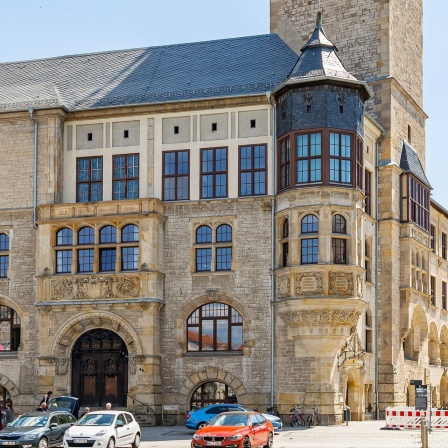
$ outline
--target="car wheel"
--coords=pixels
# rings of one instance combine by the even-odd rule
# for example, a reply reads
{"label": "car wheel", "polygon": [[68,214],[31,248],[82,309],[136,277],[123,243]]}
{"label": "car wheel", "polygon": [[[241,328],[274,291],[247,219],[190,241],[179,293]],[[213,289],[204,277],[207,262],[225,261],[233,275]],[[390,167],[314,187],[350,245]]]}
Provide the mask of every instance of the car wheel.
{"label": "car wheel", "polygon": [[197,429],[200,429],[206,426],[206,422],[202,422],[198,424]]}
{"label": "car wheel", "polygon": [[115,448],[115,441],[113,437],[111,437],[108,442],[107,447],[108,448]]}
{"label": "car wheel", "polygon": [[264,445],[264,448],[272,448],[273,446],[273,434],[270,432],[268,436],[267,443],[268,444]]}
{"label": "car wheel", "polygon": [[38,448],[48,448],[48,440],[45,438],[41,438],[38,443]]}
{"label": "car wheel", "polygon": [[135,436],[134,442],[132,442],[132,448],[138,448],[140,444],[141,438],[140,439],[140,435],[138,432]]}
{"label": "car wheel", "polygon": [[243,444],[243,448],[251,448],[252,444],[251,446],[251,442],[249,438],[250,437],[246,437],[244,440]]}

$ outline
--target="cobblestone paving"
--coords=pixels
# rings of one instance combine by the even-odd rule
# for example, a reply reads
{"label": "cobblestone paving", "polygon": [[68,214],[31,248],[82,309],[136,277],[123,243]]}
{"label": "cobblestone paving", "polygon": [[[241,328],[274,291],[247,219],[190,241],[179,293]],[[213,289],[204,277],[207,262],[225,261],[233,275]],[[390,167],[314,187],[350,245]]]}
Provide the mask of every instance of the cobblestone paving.
{"label": "cobblestone paving", "polygon": [[[422,448],[420,430],[384,430],[385,421],[375,421],[373,422],[351,422],[347,425],[337,426],[325,426],[313,428],[292,428],[286,427],[281,431],[277,433],[274,439],[274,448],[411,448]],[[194,432],[182,426],[166,427],[159,426],[142,428],[142,441],[141,448],[190,448],[191,438]],[[434,430],[429,435],[429,448],[448,448],[448,429],[446,430]]]}

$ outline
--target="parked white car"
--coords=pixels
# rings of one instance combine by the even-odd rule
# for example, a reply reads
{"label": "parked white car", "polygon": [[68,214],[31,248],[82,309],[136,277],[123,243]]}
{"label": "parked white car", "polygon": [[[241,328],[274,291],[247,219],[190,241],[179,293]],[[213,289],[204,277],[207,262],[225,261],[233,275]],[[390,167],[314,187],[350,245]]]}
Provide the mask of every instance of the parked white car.
{"label": "parked white car", "polygon": [[138,448],[140,444],[141,432],[140,427],[131,413],[122,411],[95,411],[87,414],[81,418],[78,422],[65,432],[64,439],[64,448],[110,448],[121,447],[125,445],[132,445],[132,448]]}

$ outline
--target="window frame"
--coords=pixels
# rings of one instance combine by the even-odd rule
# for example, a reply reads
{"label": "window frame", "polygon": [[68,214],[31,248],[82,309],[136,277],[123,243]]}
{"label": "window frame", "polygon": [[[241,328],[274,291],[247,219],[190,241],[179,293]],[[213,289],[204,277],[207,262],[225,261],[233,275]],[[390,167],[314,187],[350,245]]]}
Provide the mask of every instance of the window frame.
{"label": "window frame", "polygon": [[441,234],[441,257],[446,260],[447,260],[447,234],[443,232]]}
{"label": "window frame", "polygon": [[[12,308],[5,305],[0,305],[0,322],[9,322],[9,339],[10,346],[9,350],[5,349],[0,351],[0,353],[5,352],[17,352],[19,347],[21,343],[21,319],[17,312]],[[8,317],[3,317],[6,312],[6,316],[10,315]]]}
{"label": "window frame", "polygon": [[[234,308],[226,303],[216,302],[209,302],[198,307],[191,313],[186,320],[186,349],[187,353],[215,354],[218,353],[242,353],[244,349],[244,323],[243,316]],[[219,321],[227,321],[227,350],[219,349],[219,339],[218,332]],[[208,350],[203,348],[204,336],[204,322],[212,322],[212,349]],[[197,350],[190,350],[190,339],[189,337],[190,329],[197,329],[198,343]],[[241,336],[240,348],[236,349],[232,349],[233,336],[239,336],[239,332]],[[227,313],[224,317],[221,313],[227,309]]]}
{"label": "window frame", "polygon": [[[186,149],[181,150],[165,151],[162,154],[162,201],[173,201],[190,200],[190,150]],[[166,156],[173,155],[175,156],[174,164],[175,174],[166,174]],[[179,162],[179,155],[186,153],[187,159],[186,163],[187,165],[187,174],[179,173],[179,164],[185,162]],[[170,196],[166,194],[166,187],[165,182],[169,179],[174,179],[174,198],[172,199],[167,196]],[[179,192],[179,180],[186,178],[187,185],[186,190],[186,197],[180,197]],[[183,186],[182,189],[183,192]]]}
{"label": "window frame", "polygon": [[285,190],[291,187],[292,182],[291,175],[291,139],[290,135],[288,135],[279,140],[278,145],[278,187],[279,191]]}
{"label": "window frame", "polygon": [[430,288],[431,288],[430,292],[431,298],[430,297],[431,305],[436,306],[437,292],[436,290],[437,286],[437,280],[435,276],[431,276],[430,281]]}
{"label": "window frame", "polygon": [[[139,153],[131,153],[129,154],[119,154],[113,155],[112,160],[112,200],[119,200],[138,199],[139,197],[140,168],[140,160]],[[123,157],[125,161],[124,171],[126,176],[122,178],[115,177],[115,159]],[[129,177],[128,174],[129,167],[128,160],[129,157],[136,157],[137,163],[137,167],[134,166],[133,170],[137,169],[137,176]],[[123,181],[125,186],[124,191],[124,198],[117,198],[115,195],[115,184]],[[129,197],[129,182],[136,182],[137,187],[136,196]]]}
{"label": "window frame", "polygon": [[[294,168],[295,176],[295,185],[305,185],[322,184],[323,180],[324,165],[323,163],[324,153],[323,155],[324,147],[323,131],[319,130],[317,131],[311,131],[295,133],[295,152],[294,150],[295,158],[294,157],[295,164]],[[299,138],[304,137],[306,136],[306,144],[307,156],[299,156]],[[306,172],[307,180],[298,182],[299,174],[298,164],[306,162],[306,170],[302,170],[299,172],[303,173]],[[312,137],[319,136],[320,138],[320,143],[319,147],[320,153],[312,155],[312,148],[316,146],[312,141]],[[320,172],[320,178],[311,181],[312,173],[318,171]],[[317,161],[320,161],[320,167],[315,169],[312,168],[312,164]]]}
{"label": "window frame", "polygon": [[[228,197],[228,176],[229,168],[228,151],[228,147],[215,147],[211,148],[201,148],[200,153],[200,199],[220,199]],[[225,195],[216,195],[217,185],[217,176],[224,176],[225,182]],[[225,157],[225,170],[217,170],[217,151],[224,151]],[[211,161],[207,161],[212,163],[213,167],[212,171],[204,171],[204,163],[208,163],[204,161],[204,156],[207,152],[211,152],[213,155]],[[212,179],[212,185],[210,186],[208,185],[204,187],[204,178],[210,176]],[[211,196],[204,195],[204,188],[210,188],[211,186],[212,192]]]}
{"label": "window frame", "polygon": [[430,233],[430,189],[410,173],[402,174],[402,203],[401,218],[402,222],[410,222],[416,225],[428,233]]}
{"label": "window frame", "polygon": [[9,271],[10,253],[10,246],[11,242],[10,235],[5,232],[0,232],[0,238],[4,237],[4,243],[2,242],[0,246],[0,278],[4,279],[8,278]]}
{"label": "window frame", "polygon": [[[239,192],[239,196],[243,197],[262,196],[267,195],[268,185],[268,171],[267,173],[268,159],[267,144],[254,144],[250,145],[239,145],[238,158],[238,166]],[[246,148],[251,148],[251,168],[242,169],[242,151]],[[257,147],[264,148],[264,168],[256,168],[256,159],[255,153]],[[243,186],[242,178],[243,174],[250,174],[251,180],[250,184],[251,186],[251,194],[243,194],[242,184]],[[264,184],[264,191],[259,193],[255,193],[255,186],[258,184]],[[255,179],[258,173],[264,173],[264,182],[256,182]],[[245,185],[249,183],[244,183]]]}
{"label": "window frame", "polygon": [[[76,157],[76,202],[78,203],[99,202],[103,200],[103,185],[104,177],[103,173],[104,169],[104,163],[103,156],[91,156],[87,157]],[[88,160],[88,170],[89,176],[88,180],[79,181],[79,162],[83,160]],[[92,180],[92,161],[94,160],[101,161],[101,171],[100,169],[101,176],[100,180]],[[87,184],[88,190],[88,201],[80,201],[79,187],[82,184]],[[92,186],[97,184],[101,184],[101,190],[100,199],[92,199]]]}
{"label": "window frame", "polygon": [[366,169],[364,171],[364,184],[365,206],[365,211],[368,215],[372,216],[372,172]]}

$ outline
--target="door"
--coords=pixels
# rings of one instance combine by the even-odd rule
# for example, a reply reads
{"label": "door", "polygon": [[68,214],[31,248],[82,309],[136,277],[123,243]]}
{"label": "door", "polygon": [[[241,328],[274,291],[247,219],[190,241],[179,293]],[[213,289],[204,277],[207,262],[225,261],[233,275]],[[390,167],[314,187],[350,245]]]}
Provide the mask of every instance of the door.
{"label": "door", "polygon": [[73,395],[79,397],[82,406],[103,407],[109,402],[115,407],[125,406],[127,399],[127,386],[128,374],[127,349],[125,343],[118,335],[111,331],[102,329],[97,329],[86,333],[79,338],[74,347],[72,354],[72,387]]}

